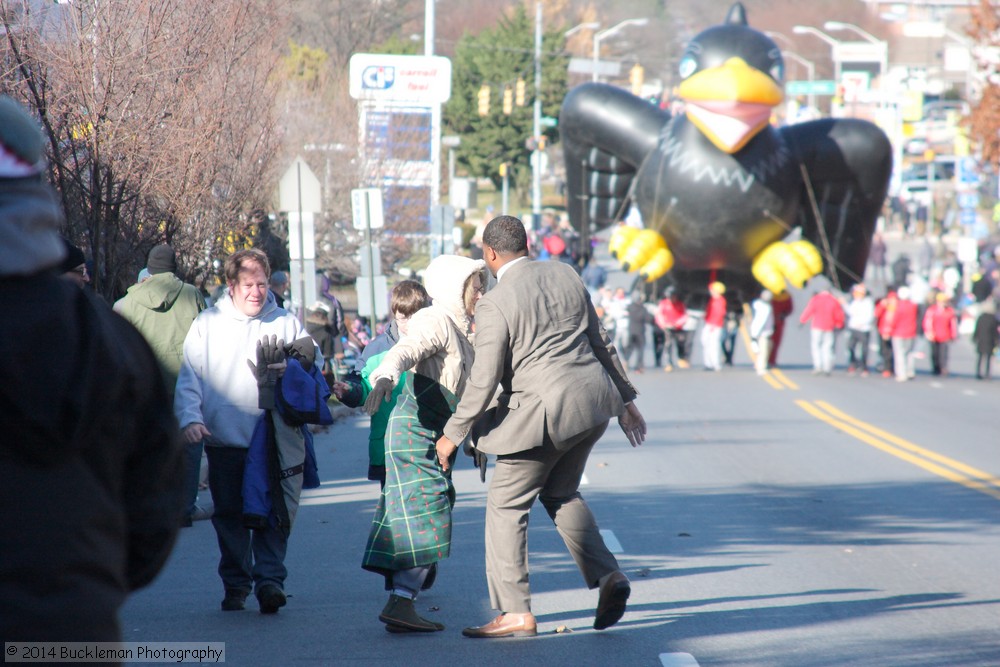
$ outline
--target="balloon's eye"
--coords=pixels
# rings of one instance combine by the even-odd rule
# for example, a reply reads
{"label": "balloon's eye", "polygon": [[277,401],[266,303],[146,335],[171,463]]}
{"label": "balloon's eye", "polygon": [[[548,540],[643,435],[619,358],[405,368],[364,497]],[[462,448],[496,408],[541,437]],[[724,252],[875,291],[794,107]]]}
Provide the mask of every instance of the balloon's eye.
{"label": "balloon's eye", "polygon": [[784,80],[784,64],[779,62],[774,64],[770,69],[769,74],[774,80],[779,82]]}
{"label": "balloon's eye", "polygon": [[688,56],[683,57],[679,64],[679,73],[682,79],[685,79],[692,75],[697,69],[697,62],[693,56],[688,55]]}

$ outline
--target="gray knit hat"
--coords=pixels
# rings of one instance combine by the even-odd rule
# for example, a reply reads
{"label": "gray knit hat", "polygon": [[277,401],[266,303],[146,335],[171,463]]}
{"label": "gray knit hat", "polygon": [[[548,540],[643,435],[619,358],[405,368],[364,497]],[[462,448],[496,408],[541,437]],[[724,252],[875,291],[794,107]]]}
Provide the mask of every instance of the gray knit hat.
{"label": "gray knit hat", "polygon": [[16,102],[7,96],[0,96],[0,275],[30,275],[57,266],[67,253],[58,231],[62,222],[61,208],[53,190],[41,177],[44,168],[43,155],[43,137],[39,124]]}
{"label": "gray knit hat", "polygon": [[169,244],[161,244],[156,246],[150,251],[147,262],[147,268],[150,274],[154,275],[162,273],[175,273],[177,269],[175,251]]}
{"label": "gray knit hat", "polygon": [[37,123],[11,98],[0,95],[0,178],[17,178],[40,174],[43,166],[43,139]]}

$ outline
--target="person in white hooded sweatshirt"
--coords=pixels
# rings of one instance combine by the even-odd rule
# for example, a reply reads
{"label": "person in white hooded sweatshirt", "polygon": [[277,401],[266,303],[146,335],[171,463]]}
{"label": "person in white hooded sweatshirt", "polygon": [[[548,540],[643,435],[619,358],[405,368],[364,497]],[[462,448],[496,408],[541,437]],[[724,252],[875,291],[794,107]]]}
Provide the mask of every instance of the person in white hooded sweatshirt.
{"label": "person in white hooded sweatshirt", "polygon": [[[254,589],[262,613],[274,613],[287,602],[284,589],[287,536],[276,527],[252,531],[243,525],[242,485],[249,444],[262,410],[258,407],[259,385],[246,361],[257,359],[256,347],[264,336],[275,336],[286,344],[308,335],[299,320],[278,305],[269,289],[270,267],[266,255],[258,249],[240,250],[225,260],[226,293],[212,307],[201,312],[192,324],[183,345],[183,359],[175,391],[175,413],[187,443],[204,441],[209,465],[209,485],[216,509],[211,521],[217,534],[221,556],[218,571],[225,589],[223,611],[242,611],[247,595]],[[322,365],[321,353],[316,349],[316,364]]]}
{"label": "person in white hooded sweatshirt", "polygon": [[451,512],[455,493],[449,473],[442,471],[435,447],[465,388],[474,359],[473,334],[475,305],[484,293],[488,278],[485,261],[450,255],[436,257],[424,272],[424,285],[433,303],[410,316],[407,335],[388,351],[379,366],[369,376],[372,387],[364,408],[371,415],[389,398],[402,373],[409,371],[386,428],[385,447],[386,481],[379,500],[361,567],[383,575],[390,597],[379,618],[391,633],[443,631],[443,625],[418,616],[413,604],[433,565],[450,554]]}
{"label": "person in white hooded sweatshirt", "polygon": [[769,355],[771,347],[771,338],[774,331],[775,320],[772,305],[773,293],[765,289],[752,303],[752,318],[750,328],[750,334],[752,341],[756,344],[755,351],[755,368],[758,375],[763,375],[767,373]]}

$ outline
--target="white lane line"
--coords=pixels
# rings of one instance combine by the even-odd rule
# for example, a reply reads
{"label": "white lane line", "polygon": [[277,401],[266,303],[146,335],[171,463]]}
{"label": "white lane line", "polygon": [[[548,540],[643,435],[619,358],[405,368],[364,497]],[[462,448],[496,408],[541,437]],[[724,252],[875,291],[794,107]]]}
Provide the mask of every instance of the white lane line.
{"label": "white lane line", "polygon": [[589,484],[589,481],[585,473],[583,473],[581,479],[581,483],[580,481],[581,486]]}
{"label": "white lane line", "polygon": [[612,554],[624,553],[624,550],[620,542],[611,530],[600,529],[600,533],[607,547]]}
{"label": "white lane line", "polygon": [[659,656],[662,667],[699,667],[699,664],[692,655],[685,653],[662,653]]}

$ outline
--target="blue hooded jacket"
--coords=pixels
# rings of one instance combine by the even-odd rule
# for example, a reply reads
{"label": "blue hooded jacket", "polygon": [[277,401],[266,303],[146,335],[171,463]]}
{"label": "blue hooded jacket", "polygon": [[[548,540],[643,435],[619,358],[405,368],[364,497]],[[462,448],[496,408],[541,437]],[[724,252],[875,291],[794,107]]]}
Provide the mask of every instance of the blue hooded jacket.
{"label": "blue hooded jacket", "polygon": [[[319,480],[312,435],[305,424],[329,425],[334,422],[327,403],[330,393],[329,387],[319,368],[314,365],[307,372],[296,358],[288,358],[285,374],[279,379],[276,390],[276,410],[266,410],[258,420],[249,447],[243,482],[243,505],[244,525],[253,529],[265,529],[269,526],[278,528],[288,536],[298,507],[302,488],[318,488]],[[275,492],[280,487],[281,493]]]}

